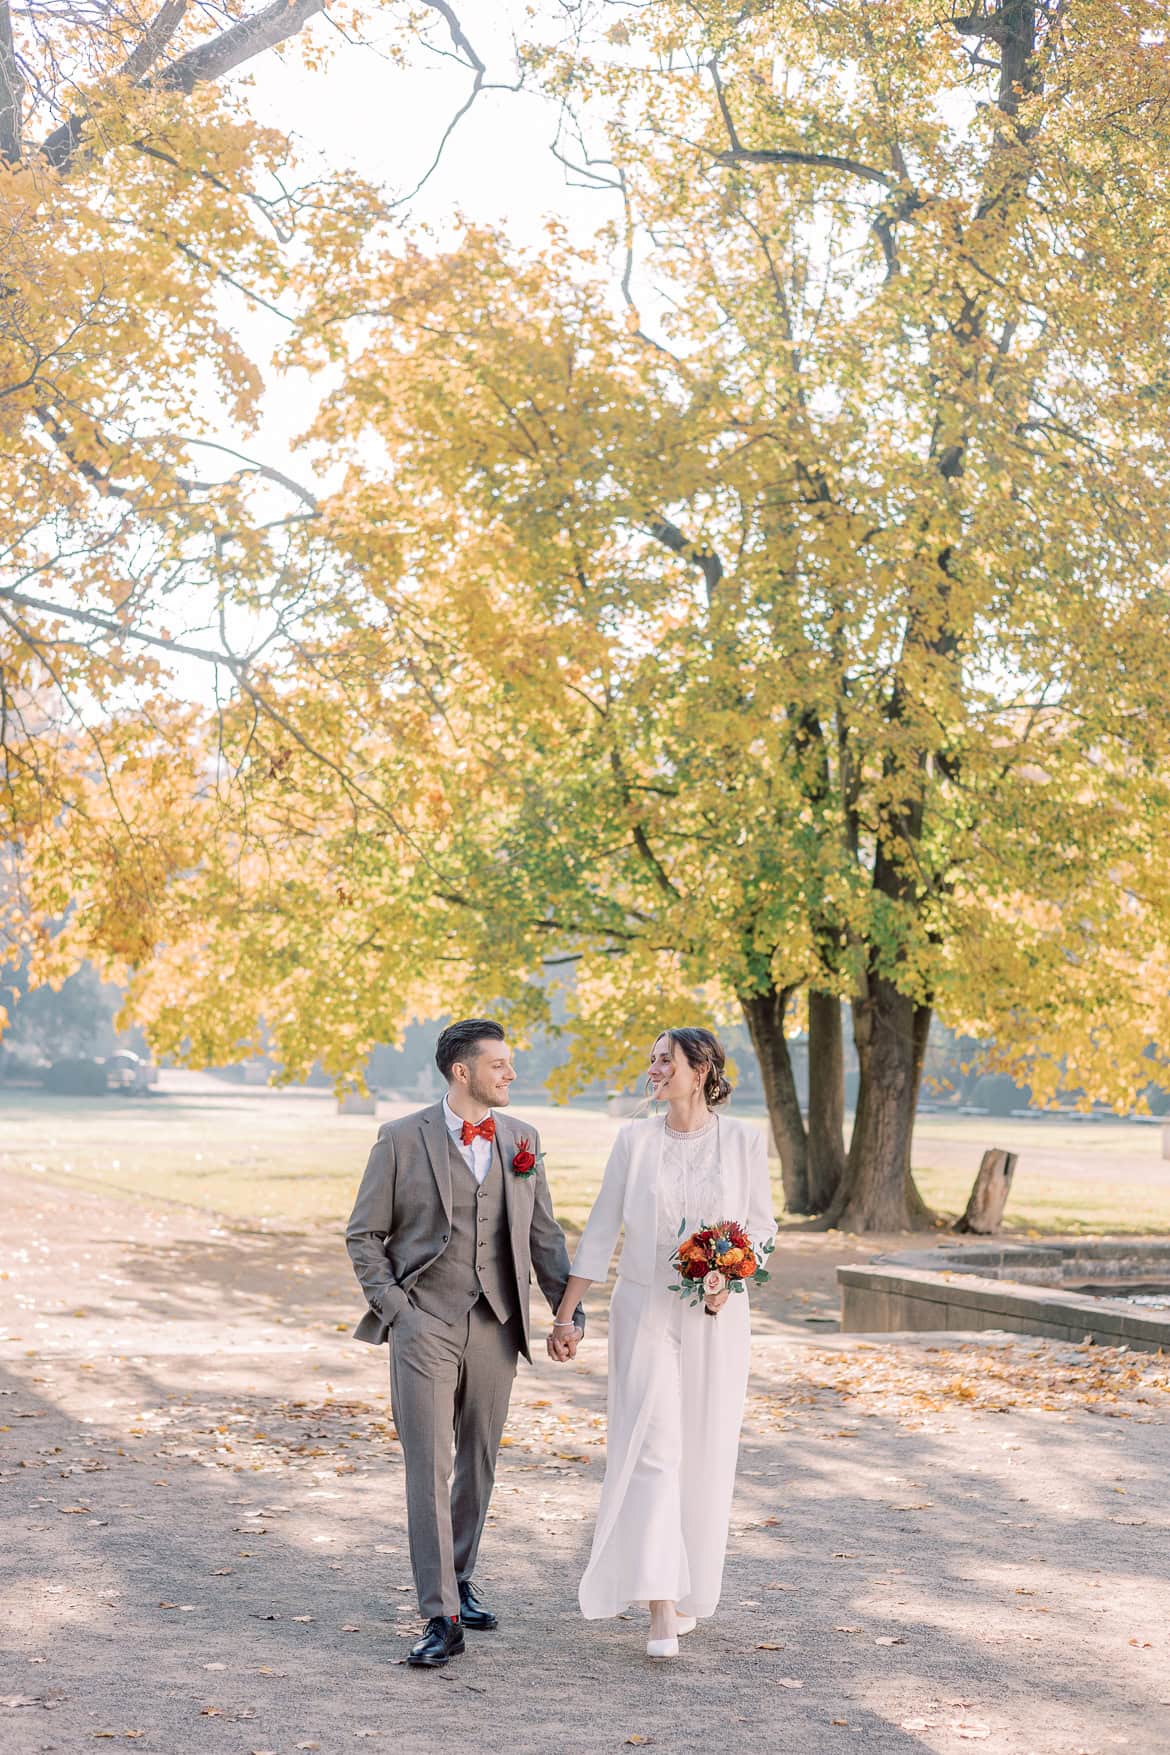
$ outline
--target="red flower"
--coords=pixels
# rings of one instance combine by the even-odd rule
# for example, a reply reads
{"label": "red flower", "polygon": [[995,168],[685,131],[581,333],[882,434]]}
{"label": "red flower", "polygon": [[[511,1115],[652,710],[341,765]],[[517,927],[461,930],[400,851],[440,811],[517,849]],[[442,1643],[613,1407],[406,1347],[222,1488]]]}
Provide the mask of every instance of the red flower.
{"label": "red flower", "polygon": [[517,1142],[517,1148],[512,1159],[511,1168],[516,1175],[526,1177],[534,1173],[537,1163],[537,1159],[526,1136],[521,1136]]}

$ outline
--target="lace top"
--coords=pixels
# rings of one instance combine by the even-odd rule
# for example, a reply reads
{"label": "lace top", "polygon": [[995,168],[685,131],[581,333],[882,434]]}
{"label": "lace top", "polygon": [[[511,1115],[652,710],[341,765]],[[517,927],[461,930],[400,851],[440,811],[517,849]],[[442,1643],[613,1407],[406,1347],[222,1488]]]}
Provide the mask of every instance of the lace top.
{"label": "lace top", "polygon": [[713,1115],[704,1127],[694,1132],[678,1134],[667,1125],[659,1172],[657,1195],[657,1261],[659,1268],[669,1270],[669,1260],[680,1240],[701,1225],[729,1216],[722,1211],[718,1118]]}

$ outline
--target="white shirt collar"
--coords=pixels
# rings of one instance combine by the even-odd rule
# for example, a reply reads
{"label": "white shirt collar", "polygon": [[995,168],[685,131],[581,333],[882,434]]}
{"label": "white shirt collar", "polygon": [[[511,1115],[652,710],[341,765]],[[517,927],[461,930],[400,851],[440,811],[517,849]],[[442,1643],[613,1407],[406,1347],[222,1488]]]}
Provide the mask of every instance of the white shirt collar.
{"label": "white shirt collar", "polygon": [[[445,1094],[442,1101],[445,1122],[448,1129],[452,1134],[462,1135],[463,1119],[454,1112],[449,1103],[448,1099]],[[488,1116],[493,1113],[489,1109]]]}

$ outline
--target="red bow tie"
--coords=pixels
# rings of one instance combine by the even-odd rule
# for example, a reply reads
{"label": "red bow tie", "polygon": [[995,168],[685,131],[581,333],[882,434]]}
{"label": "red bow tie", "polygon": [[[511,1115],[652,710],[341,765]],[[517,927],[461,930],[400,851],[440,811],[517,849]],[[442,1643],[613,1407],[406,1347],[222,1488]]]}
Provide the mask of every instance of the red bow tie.
{"label": "red bow tie", "polygon": [[462,1145],[469,1145],[477,1136],[482,1137],[490,1143],[494,1140],[495,1130],[495,1119],[490,1115],[481,1122],[475,1126],[465,1119],[462,1124],[461,1141]]}

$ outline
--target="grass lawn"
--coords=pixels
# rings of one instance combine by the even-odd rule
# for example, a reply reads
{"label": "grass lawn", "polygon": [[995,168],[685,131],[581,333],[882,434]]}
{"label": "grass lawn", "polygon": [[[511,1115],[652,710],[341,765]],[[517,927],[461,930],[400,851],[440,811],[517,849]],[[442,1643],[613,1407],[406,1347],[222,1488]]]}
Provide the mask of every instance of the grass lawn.
{"label": "grass lawn", "polygon": [[[129,1199],[177,1201],[240,1219],[296,1228],[344,1224],[378,1122],[413,1106],[383,1104],[376,1118],[339,1115],[326,1092],[247,1090],[197,1075],[169,1073],[163,1094],[145,1098],[64,1099],[33,1091],[0,1091],[0,1169],[109,1192]],[[927,1201],[945,1215],[962,1211],[983,1147],[999,1144],[1022,1155],[1008,1212],[1008,1229],[1020,1231],[1170,1231],[1170,1165],[1160,1157],[1160,1128],[1141,1124],[926,1116],[919,1123],[915,1143],[916,1174]],[[516,1109],[541,1129],[559,1217],[574,1232],[587,1214],[619,1119],[601,1111],[518,1103]],[[774,1163],[777,1211],[781,1211],[778,1168]]]}

